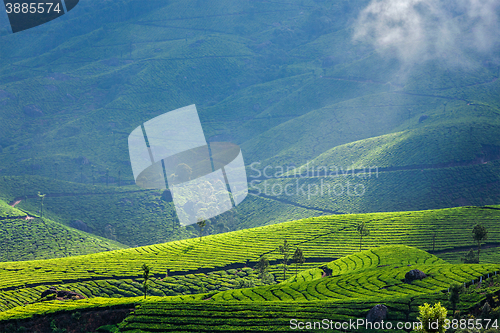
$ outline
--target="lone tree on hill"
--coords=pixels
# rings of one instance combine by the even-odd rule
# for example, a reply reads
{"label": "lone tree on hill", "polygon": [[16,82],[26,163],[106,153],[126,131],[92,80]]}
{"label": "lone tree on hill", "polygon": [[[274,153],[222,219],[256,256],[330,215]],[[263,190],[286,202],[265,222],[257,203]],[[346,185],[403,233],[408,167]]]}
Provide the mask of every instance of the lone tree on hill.
{"label": "lone tree on hill", "polygon": [[472,233],[473,239],[477,242],[478,246],[478,252],[477,257],[479,263],[479,259],[481,247],[481,242],[487,240],[488,236],[488,230],[481,224],[476,224],[473,229]]}
{"label": "lone tree on hill", "polygon": [[368,236],[370,233],[369,229],[366,226],[365,222],[363,222],[357,225],[357,231],[360,235],[360,247],[359,251],[361,251],[362,247],[362,241],[363,237]]}
{"label": "lone tree on hill", "polygon": [[197,224],[200,230],[200,242],[202,238],[202,236],[203,229],[206,225],[206,222],[204,218],[199,218]]}
{"label": "lone tree on hill", "polygon": [[455,284],[451,286],[450,286],[449,290],[448,299],[450,302],[452,306],[452,311],[453,315],[455,314],[456,306],[460,301],[460,294],[463,290],[463,285],[459,284]]}
{"label": "lone tree on hill", "polygon": [[255,267],[259,272],[259,277],[261,278],[262,282],[264,282],[269,266],[269,261],[266,256],[265,257],[264,255],[260,257]]}
{"label": "lone tree on hill", "polygon": [[288,245],[286,238],[284,241],[284,244],[279,246],[279,250],[280,252],[283,256],[282,264],[283,266],[283,274],[284,272],[283,281],[287,280],[286,279],[286,271],[288,268],[289,253],[290,249],[289,244]]}
{"label": "lone tree on hill", "polygon": [[293,255],[293,260],[295,261],[296,267],[296,278],[298,274],[298,266],[299,264],[303,264],[305,262],[305,258],[301,249],[297,247]]}
{"label": "lone tree on hill", "polygon": [[149,278],[150,268],[149,266],[148,266],[144,263],[142,267],[143,273],[144,282],[143,283],[144,293],[144,297],[146,300],[148,287],[147,283]]}
{"label": "lone tree on hill", "polygon": [[42,219],[43,215],[43,204],[44,198],[46,195],[47,194],[42,194],[39,192],[38,191],[38,196],[40,199],[40,216]]}

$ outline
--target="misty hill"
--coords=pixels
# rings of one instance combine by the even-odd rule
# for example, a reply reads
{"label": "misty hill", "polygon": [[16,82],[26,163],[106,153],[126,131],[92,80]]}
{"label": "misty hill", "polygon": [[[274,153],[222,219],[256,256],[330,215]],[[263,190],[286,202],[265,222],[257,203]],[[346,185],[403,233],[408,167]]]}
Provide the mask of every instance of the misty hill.
{"label": "misty hill", "polygon": [[[75,219],[86,223],[95,234],[133,246],[195,236],[197,229],[176,232],[173,206],[160,200],[161,192],[127,194],[116,185],[129,185],[133,182],[126,140],[131,131],[145,121],[178,107],[196,103],[207,141],[229,141],[240,144],[247,167],[258,161],[257,168],[300,167],[308,164],[345,170],[374,166],[379,168],[379,177],[351,180],[363,196],[349,196],[346,191],[337,196],[296,192],[292,195],[262,191],[262,186],[283,188],[293,180],[272,179],[251,189],[256,196],[249,196],[232,216],[220,218],[229,231],[325,214],[426,209],[499,203],[498,177],[499,141],[499,84],[498,42],[495,36],[487,40],[466,33],[475,23],[486,29],[487,19],[476,23],[468,6],[451,11],[445,6],[437,11],[436,29],[446,27],[462,32],[441,45],[430,29],[418,41],[409,28],[405,39],[414,47],[408,48],[392,39],[383,45],[385,18],[367,1],[339,1],[334,3],[309,0],[287,3],[235,1],[150,1],[122,0],[105,3],[83,0],[71,12],[56,20],[18,34],[1,33],[0,40],[0,116],[4,125],[0,138],[2,176],[23,176],[27,186],[3,186],[3,196],[9,201],[48,188],[47,217],[69,226]],[[117,188],[118,196],[49,197],[57,193],[86,193],[107,183]],[[305,177],[303,185],[320,186],[322,182],[347,187],[346,178]],[[35,214],[37,205],[23,200],[22,208]],[[254,171],[248,168],[249,182]]]}

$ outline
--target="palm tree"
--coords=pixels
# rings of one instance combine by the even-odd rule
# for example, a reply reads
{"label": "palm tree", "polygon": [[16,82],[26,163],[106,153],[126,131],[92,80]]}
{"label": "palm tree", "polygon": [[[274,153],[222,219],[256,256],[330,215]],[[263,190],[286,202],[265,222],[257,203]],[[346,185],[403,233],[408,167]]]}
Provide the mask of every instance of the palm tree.
{"label": "palm tree", "polygon": [[198,218],[198,220],[197,224],[200,230],[200,240],[201,242],[203,229],[206,225],[206,222],[204,218]]}
{"label": "palm tree", "polygon": [[284,277],[283,280],[284,282],[286,279],[286,274],[287,266],[289,255],[289,243],[288,245],[286,238],[284,241],[284,244],[279,246],[279,250],[280,252],[283,256],[283,261],[282,261]]}
{"label": "palm tree", "polygon": [[298,270],[298,266],[299,264],[303,264],[305,262],[305,258],[301,249],[297,247],[297,248],[294,253],[293,258],[296,264],[296,276],[297,278]]}
{"label": "palm tree", "polygon": [[38,197],[39,197],[41,201],[40,200],[41,205],[40,210],[40,218],[44,217],[43,216],[43,206],[44,196],[45,198],[46,194],[41,194],[38,190]]}
{"label": "palm tree", "polygon": [[362,238],[369,235],[370,232],[368,228],[366,227],[365,222],[363,222],[357,225],[357,231],[360,235],[360,250],[359,248],[360,252],[362,248]]}
{"label": "palm tree", "polygon": [[148,266],[144,263],[142,267],[143,273],[144,282],[143,283],[144,293],[144,297],[146,300],[148,287],[147,283],[149,278],[150,268],[149,266]]}

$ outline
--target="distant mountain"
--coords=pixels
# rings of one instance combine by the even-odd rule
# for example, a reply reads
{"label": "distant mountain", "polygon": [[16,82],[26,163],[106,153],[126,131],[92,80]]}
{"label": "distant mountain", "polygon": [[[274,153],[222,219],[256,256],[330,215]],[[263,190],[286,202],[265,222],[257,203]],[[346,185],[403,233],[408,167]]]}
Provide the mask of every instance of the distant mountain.
{"label": "distant mountain", "polygon": [[[185,105],[196,104],[208,141],[231,141],[241,146],[251,183],[266,166],[273,173],[251,184],[252,193],[233,214],[214,220],[210,233],[217,233],[216,225],[223,222],[228,231],[325,214],[424,209],[499,203],[500,114],[499,81],[498,43],[494,38],[481,50],[467,39],[430,54],[415,53],[420,45],[408,36],[412,54],[403,53],[393,42],[386,49],[378,36],[362,37],[363,28],[376,23],[362,21],[370,2],[304,0],[295,2],[170,0],[150,1],[127,0],[99,2],[84,0],[69,13],[44,25],[11,35],[4,29],[0,37],[0,117],[2,121],[0,175],[25,177],[26,187],[3,186],[6,201],[47,188],[49,194],[87,192],[95,184],[112,186],[133,184],[126,137],[135,127],[156,116]],[[56,206],[47,199],[47,217],[67,225],[78,219],[92,227],[93,233],[133,246],[195,236],[199,230],[192,227],[179,233],[170,230],[176,219],[172,208],[160,200],[160,192],[133,194],[118,190],[117,197],[107,197],[94,206],[95,198],[85,197],[87,208],[79,210],[72,196],[60,197]],[[368,166],[378,168],[377,178],[350,180],[362,195],[302,192],[296,179],[280,179],[279,169],[306,168],[307,163],[332,169],[357,170]],[[348,178],[313,177],[300,178],[311,190],[323,183],[346,188]],[[470,23],[468,10],[457,10],[445,18],[452,27]],[[295,182],[293,195],[284,194],[284,187]],[[95,208],[102,204],[113,209]]]}

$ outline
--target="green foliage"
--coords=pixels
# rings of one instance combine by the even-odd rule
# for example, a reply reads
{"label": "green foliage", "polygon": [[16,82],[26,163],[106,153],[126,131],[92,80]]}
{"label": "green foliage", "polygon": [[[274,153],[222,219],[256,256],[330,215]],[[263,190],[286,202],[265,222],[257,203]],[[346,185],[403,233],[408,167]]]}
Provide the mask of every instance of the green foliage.
{"label": "green foliage", "polygon": [[460,295],[464,290],[464,286],[460,284],[455,284],[449,287],[448,299],[452,306],[452,314],[454,314],[456,309],[456,305],[460,302]]}
{"label": "green foliage", "polygon": [[44,217],[43,216],[43,205],[44,199],[46,195],[47,194],[41,194],[39,191],[37,194],[40,199],[40,218]]}
{"label": "green foliage", "polygon": [[295,261],[296,267],[296,277],[298,273],[298,266],[299,264],[303,264],[305,262],[305,258],[302,251],[299,247],[297,247],[293,255],[293,260]]}
{"label": "green foliage", "polygon": [[362,239],[370,234],[370,230],[367,227],[364,221],[363,223],[358,224],[356,228],[356,229],[360,236],[360,244],[359,251],[361,251],[362,245]]}
{"label": "green foliage", "polygon": [[200,237],[200,241],[201,241],[203,232],[203,229],[206,225],[206,220],[202,218],[199,218],[197,222],[197,224],[200,230],[199,233]]}
{"label": "green foliage", "polygon": [[255,267],[259,272],[259,277],[264,281],[266,275],[269,267],[269,261],[266,256],[261,256],[257,262],[257,263],[255,266]]}
{"label": "green foliage", "polygon": [[476,224],[473,229],[472,233],[473,239],[477,242],[478,246],[478,252],[477,257],[479,263],[479,259],[481,247],[481,242],[487,240],[488,238],[488,231],[484,225],[480,224]]}
{"label": "green foliage", "polygon": [[460,259],[465,263],[479,263],[479,257],[475,255],[474,250],[472,249],[470,249],[464,257]]}
{"label": "green foliage", "polygon": [[445,320],[447,316],[447,310],[440,303],[434,304],[434,307],[426,303],[422,306],[419,306],[419,312],[420,314],[418,318],[422,324],[422,329],[417,331],[420,332],[428,333],[435,332],[443,333],[446,331],[444,327],[445,325]]}
{"label": "green foliage", "polygon": [[148,286],[148,281],[150,272],[150,268],[148,265],[144,264],[143,264],[142,268],[143,272],[143,276],[144,282],[143,280],[144,295],[145,300],[147,296]]}
{"label": "green foliage", "polygon": [[[268,260],[281,263],[269,266],[269,273],[273,274],[276,281],[283,281],[282,255],[276,246],[286,238],[291,248],[300,245],[307,262],[300,269],[314,268],[337,258],[356,253],[359,249],[356,236],[355,226],[363,220],[373,226],[371,237],[366,238],[365,247],[374,249],[381,244],[393,245],[404,243],[426,250],[432,249],[433,240],[428,230],[436,231],[436,250],[443,251],[438,255],[457,261],[464,254],[454,251],[456,244],[471,245],[470,229],[480,220],[485,226],[495,227],[500,216],[500,210],[474,207],[464,207],[451,209],[414,212],[358,214],[319,217],[215,235],[206,236],[203,242],[192,239],[90,255],[38,261],[0,263],[0,310],[5,310],[38,299],[40,294],[51,285],[68,285],[67,290],[80,290],[86,296],[109,296],[119,293],[125,296],[143,295],[142,286],[129,281],[131,276],[141,277],[137,271],[137,261],[155,267],[155,273],[150,282],[164,277],[164,273],[168,268],[172,274],[156,288],[161,295],[183,292],[166,281],[180,281],[178,274],[191,273],[199,268],[221,270],[217,267],[249,261],[253,266],[265,253]],[[483,262],[498,263],[498,258],[494,248],[485,250]],[[225,280],[218,284],[215,279],[206,289],[232,288],[233,282]],[[94,279],[126,283],[122,286],[95,286]],[[200,286],[198,282],[187,289],[191,292],[198,292]],[[286,271],[286,279],[294,279],[296,275]],[[497,241],[497,235],[492,233],[490,241]],[[441,289],[446,289],[455,281],[450,281]],[[39,287],[24,287],[35,282]],[[254,272],[253,280],[258,278],[258,271]],[[300,272],[297,276],[298,282],[303,278]],[[321,269],[314,274],[321,276]],[[308,258],[315,258],[314,262],[309,262]],[[456,224],[460,224],[463,228],[456,228]],[[82,282],[73,284],[75,280]]]}
{"label": "green foliage", "polygon": [[284,239],[283,245],[280,245],[279,248],[279,252],[282,256],[283,276],[283,280],[287,279],[286,278],[286,272],[288,269],[288,262],[290,253],[290,246],[286,239]]}

